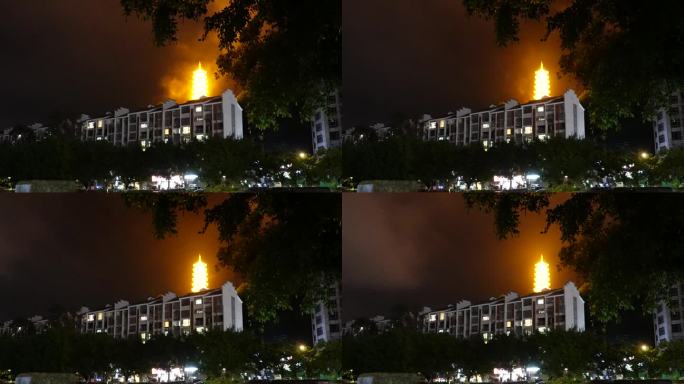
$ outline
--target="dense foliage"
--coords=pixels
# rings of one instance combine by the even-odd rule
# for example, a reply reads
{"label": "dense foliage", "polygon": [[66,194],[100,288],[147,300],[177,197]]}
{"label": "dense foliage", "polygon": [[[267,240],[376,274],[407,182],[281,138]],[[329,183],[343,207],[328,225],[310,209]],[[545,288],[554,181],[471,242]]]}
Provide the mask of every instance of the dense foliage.
{"label": "dense foliage", "polygon": [[255,194],[246,193],[227,195],[219,204],[209,207],[205,194],[178,194],[134,193],[122,195],[128,205],[153,212],[154,232],[157,238],[176,233],[177,215],[184,211],[197,212],[204,211],[206,226],[215,225],[218,230],[221,246],[217,255],[221,264],[237,272],[246,283],[239,289],[243,295],[251,317],[259,324],[275,320],[282,310],[299,309],[305,313],[310,313],[318,302],[329,299],[328,290],[341,280],[342,253],[341,234],[341,195],[334,193],[284,193],[268,191]]}
{"label": "dense foliage", "polygon": [[[684,233],[684,196],[678,193],[637,193],[619,192],[574,194],[564,199],[544,193],[524,193],[502,194],[483,192],[463,194],[468,206],[494,213],[496,233],[501,239],[518,234],[519,216],[525,212],[540,212],[546,215],[547,229],[551,226],[558,226],[561,234],[562,246],[559,254],[562,266],[573,269],[586,285],[591,312],[601,321],[617,319],[623,310],[642,309],[648,313],[655,308],[659,300],[667,298],[668,292],[674,283],[684,280],[684,245],[678,241]],[[551,207],[551,197],[562,200]]]}
{"label": "dense foliage", "polygon": [[420,180],[429,187],[439,184],[448,184],[458,179],[471,188],[477,181],[485,188],[492,183],[494,176],[504,176],[510,178],[515,174],[522,175],[532,173],[540,175],[544,187],[554,191],[585,190],[596,186],[613,187],[619,185],[628,186],[658,186],[681,187],[684,183],[684,149],[676,149],[646,158],[639,152],[619,149],[610,149],[590,140],[581,140],[556,138],[544,141],[536,141],[524,146],[507,143],[501,143],[485,151],[482,145],[458,146],[442,141],[424,141],[416,137],[398,136],[381,141],[364,141],[357,143],[345,143],[342,148],[342,176],[353,185],[365,180],[385,179],[404,180]]}
{"label": "dense foliage", "polygon": [[[116,368],[126,377],[136,374],[143,376],[149,374],[152,368],[168,369],[174,367],[197,366],[202,374],[210,378],[228,377],[246,379],[245,375],[279,374],[286,378],[318,377],[335,378],[340,374],[340,342],[324,343],[302,352],[294,342],[267,342],[252,332],[211,331],[182,338],[175,338],[171,336],[157,336],[144,343],[138,338],[119,339],[103,334],[79,334],[72,328],[57,327],[38,334],[0,335],[0,370],[10,370],[15,374],[25,372],[75,372],[86,378],[97,376],[112,379]],[[289,361],[288,369],[283,368],[283,361]]]}
{"label": "dense foliage", "polygon": [[656,4],[646,1],[604,0],[574,0],[562,2],[550,0],[462,0],[469,13],[495,21],[497,43],[505,45],[518,39],[521,23],[531,20],[545,22],[547,29],[546,35],[557,32],[560,36],[562,52],[560,60],[561,71],[578,79],[588,92],[588,109],[592,122],[600,128],[609,129],[616,128],[620,119],[640,113],[646,116],[654,116],[657,108],[667,104],[669,93],[684,86],[684,73],[681,69],[684,59],[684,26],[679,19],[684,12],[684,3],[678,0],[662,0]]}
{"label": "dense foliage", "polygon": [[[366,372],[419,372],[428,378],[454,376],[458,371],[468,379],[480,374],[485,382],[495,367],[511,370],[516,367],[537,366],[546,379],[565,377],[579,379],[593,377],[622,375],[626,378],[658,377],[663,376],[676,378],[684,376],[684,342],[664,343],[658,348],[647,351],[640,350],[638,345],[626,343],[608,343],[604,337],[588,332],[554,331],[543,334],[535,334],[525,338],[501,335],[486,343],[479,337],[459,339],[447,334],[424,334],[416,331],[398,328],[381,334],[366,333],[355,337],[346,336],[343,340],[342,362],[345,371],[353,376]],[[629,361],[630,369],[625,366],[625,361]]]}
{"label": "dense foliage", "polygon": [[184,19],[198,20],[203,19],[205,29],[204,37],[213,32],[218,36],[220,53],[217,62],[220,74],[229,75],[246,91],[239,97],[245,102],[248,119],[261,129],[275,128],[278,118],[300,115],[305,118],[312,116],[315,108],[323,105],[330,93],[340,88],[341,80],[341,45],[342,39],[341,0],[233,0],[214,13],[208,9],[211,0],[182,0],[168,1],[120,0],[126,15],[134,14],[152,22],[156,44],[163,44],[175,41],[179,22]]}
{"label": "dense foliage", "polygon": [[205,183],[208,190],[215,191],[244,190],[257,185],[310,186],[336,186],[341,172],[338,149],[320,155],[300,157],[300,153],[264,150],[259,144],[249,140],[212,139],[202,142],[192,142],[183,146],[158,143],[144,151],[138,146],[122,147],[99,141],[85,142],[58,136],[39,141],[26,141],[15,144],[0,144],[0,178],[10,178],[15,181],[40,179],[51,180],[79,180],[86,188],[97,184],[111,184],[117,176],[126,184],[134,182],[149,182],[152,175],[168,177],[173,174],[195,173]]}

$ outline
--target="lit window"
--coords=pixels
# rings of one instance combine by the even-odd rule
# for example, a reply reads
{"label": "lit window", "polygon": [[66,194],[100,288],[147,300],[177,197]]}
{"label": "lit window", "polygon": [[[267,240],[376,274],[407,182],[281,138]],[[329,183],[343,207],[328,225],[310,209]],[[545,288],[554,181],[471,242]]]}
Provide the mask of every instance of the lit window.
{"label": "lit window", "polygon": [[103,120],[99,120],[97,124],[98,128],[102,128],[103,126]]}
{"label": "lit window", "polygon": [[543,305],[544,303],[544,298],[538,298],[537,300],[537,304],[539,305]]}
{"label": "lit window", "polygon": [[540,333],[544,333],[546,331],[546,327],[539,327],[538,330]]}
{"label": "lit window", "polygon": [[430,314],[429,319],[429,321],[433,322],[436,321],[437,317],[436,319],[436,314]]}
{"label": "lit window", "polygon": [[204,327],[197,327],[196,330],[198,333],[202,333],[204,331]]}
{"label": "lit window", "polygon": [[489,319],[489,316],[483,316],[482,319],[484,321],[489,321],[490,317]]}
{"label": "lit window", "polygon": [[141,339],[144,340],[146,339],[147,334],[143,332],[142,334],[141,332]]}
{"label": "lit window", "polygon": [[537,112],[542,113],[544,112],[544,106],[538,106],[537,108]]}
{"label": "lit window", "polygon": [[485,332],[484,334],[483,332],[483,338],[485,341],[489,339],[489,334]]}
{"label": "lit window", "polygon": [[200,141],[204,140],[205,136],[202,134],[198,134],[197,136],[196,134],[196,138],[199,142]]}
{"label": "lit window", "polygon": [[170,324],[169,321],[164,321],[164,327],[167,328],[171,325]]}
{"label": "lit window", "polygon": [[90,321],[94,321],[94,315],[92,314],[88,314],[87,319],[87,321],[92,322]]}
{"label": "lit window", "polygon": [[190,134],[190,126],[183,126],[182,129],[182,134]]}
{"label": "lit window", "polygon": [[201,113],[202,111],[202,106],[198,106],[195,108],[195,112]]}
{"label": "lit window", "polygon": [[103,138],[98,136],[96,139],[98,141],[102,140]]}
{"label": "lit window", "polygon": [[506,131],[506,135],[511,135],[512,133],[512,129],[508,128]]}
{"label": "lit window", "polygon": [[507,321],[506,323],[506,327],[509,328],[513,325],[512,324],[511,321]]}
{"label": "lit window", "polygon": [[97,314],[97,320],[102,320],[103,318],[103,313],[101,312]]}
{"label": "lit window", "polygon": [[168,129],[164,129],[164,135],[169,135],[170,133],[170,129],[166,128]]}
{"label": "lit window", "polygon": [[488,123],[483,123],[482,126],[484,128],[489,128],[490,126],[490,124]]}
{"label": "lit window", "polygon": [[94,127],[94,122],[91,121],[87,123],[87,128],[89,129],[93,129]]}
{"label": "lit window", "polygon": [[446,320],[445,319],[445,313],[443,312],[439,314],[439,317],[440,321]]}
{"label": "lit window", "polygon": [[524,319],[524,326],[532,326],[532,319],[531,319],[527,318],[529,319]]}
{"label": "lit window", "polygon": [[96,333],[100,333],[103,331],[101,329],[97,329],[96,332]]}
{"label": "lit window", "polygon": [[141,146],[144,147],[146,146],[146,140],[141,140]]}
{"label": "lit window", "polygon": [[202,305],[202,300],[203,299],[199,298],[195,300],[195,304],[198,305]]}
{"label": "lit window", "polygon": [[524,133],[527,134],[532,134],[532,127],[530,126],[526,126],[524,129]]}
{"label": "lit window", "polygon": [[489,143],[488,140],[483,140],[483,145],[486,149],[487,148]]}
{"label": "lit window", "polygon": [[436,123],[435,121],[431,121],[429,124],[429,128],[431,129],[435,129],[436,127]]}
{"label": "lit window", "polygon": [[146,123],[141,123],[140,127],[143,129],[144,129],[148,128],[148,124]]}
{"label": "lit window", "polygon": [[546,139],[546,135],[545,134],[542,134],[538,135],[539,141],[540,139],[542,141]]}
{"label": "lit window", "polygon": [[182,322],[182,326],[190,326],[190,319],[183,319]]}
{"label": "lit window", "polygon": [[445,120],[440,120],[439,126],[441,127],[439,128],[444,128],[445,126]]}
{"label": "lit window", "polygon": [[141,316],[140,319],[142,321],[147,321],[148,317],[147,319],[147,316]]}

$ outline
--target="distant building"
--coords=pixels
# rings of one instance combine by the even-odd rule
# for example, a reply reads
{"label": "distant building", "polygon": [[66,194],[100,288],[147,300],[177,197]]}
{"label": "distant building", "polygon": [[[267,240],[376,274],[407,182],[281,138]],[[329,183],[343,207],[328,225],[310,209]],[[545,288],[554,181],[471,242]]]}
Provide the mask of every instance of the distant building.
{"label": "distant building", "polygon": [[[371,318],[367,319],[369,324],[371,324],[375,332],[382,333],[390,330],[394,328],[394,324],[393,320],[380,315],[378,315]],[[366,330],[363,324],[360,324],[360,320],[352,320],[345,323],[343,329],[343,334],[346,335],[356,336],[365,332]]]}
{"label": "distant building", "polygon": [[473,112],[468,108],[463,108],[446,116],[435,118],[426,115],[422,121],[421,134],[423,139],[430,141],[445,141],[458,145],[467,145],[480,142],[483,147],[488,148],[499,142],[527,143],[536,140],[544,140],[552,137],[577,138],[582,140],[585,136],[585,129],[584,110],[577,96],[573,90],[568,90],[563,95],[555,97],[547,97],[540,100],[533,100],[524,104],[520,104],[514,99],[500,105],[494,105],[485,110]]}
{"label": "distant building", "polygon": [[342,334],[342,308],[341,301],[342,297],[340,284],[337,284],[333,287],[329,288],[328,293],[328,302],[321,302],[317,304],[312,315],[312,336],[314,346],[320,342],[327,342],[341,338]]}
{"label": "distant building", "polygon": [[36,333],[40,333],[46,330],[50,327],[49,321],[41,316],[36,315],[25,320],[19,321],[20,322],[10,320],[0,323],[0,335],[16,335],[21,334],[28,331],[27,326],[33,328],[32,331]]}
{"label": "distant building", "polygon": [[37,140],[41,140],[48,136],[48,131],[49,127],[45,126],[40,123],[35,123],[30,125],[26,126],[22,129],[19,127],[9,127],[4,129],[0,131],[0,143],[15,143],[27,138],[23,136],[29,134],[33,139]]}
{"label": "distant building", "polygon": [[492,339],[493,335],[502,334],[520,336],[529,335],[536,332],[545,332],[552,329],[585,331],[584,301],[574,283],[568,282],[562,288],[547,290],[520,297],[514,292],[476,304],[463,300],[456,305],[424,313],[421,324],[422,331],[428,333],[445,333],[462,338],[467,338],[480,335],[486,341]]}
{"label": "distant building", "polygon": [[391,136],[392,132],[391,127],[386,125],[383,123],[374,123],[367,126],[362,126],[352,127],[344,130],[343,141],[348,142],[357,142],[362,141],[368,139],[367,135],[373,135],[378,140],[383,140]]}
{"label": "distant building", "polygon": [[202,140],[211,137],[242,139],[243,135],[242,109],[232,91],[228,89],[218,96],[206,97],[179,104],[172,100],[168,100],[162,104],[132,111],[126,108],[120,108],[112,113],[108,113],[103,116],[92,118],[87,115],[83,115],[80,120],[81,139],[85,141],[96,140],[103,140],[118,145],[126,145],[137,144],[144,148],[151,146],[155,142],[170,142],[175,144],[186,143],[192,140]]}
{"label": "distant building", "polygon": [[668,149],[680,147],[684,147],[684,139],[682,135],[682,121],[684,118],[684,95],[680,90],[669,95],[668,106],[659,110],[653,123],[653,130],[656,153]]}
{"label": "distant building", "polygon": [[653,320],[655,339],[655,344],[657,345],[665,341],[669,341],[684,340],[683,322],[684,312],[684,284],[680,283],[672,287],[668,292],[667,300],[661,301],[658,305],[654,314]]}
{"label": "distant building", "polygon": [[200,333],[210,329],[214,329],[242,331],[243,327],[242,301],[232,283],[228,281],[218,288],[206,290],[177,297],[172,291],[159,297],[132,304],[123,300],[96,310],[82,309],[80,313],[80,332],[85,333],[104,333],[116,337],[139,337],[143,340],[148,340],[154,335],[166,335],[181,336],[193,333]]}
{"label": "distant building", "polygon": [[313,152],[315,153],[323,149],[327,149],[337,147],[342,144],[342,107],[341,96],[339,92],[335,92],[327,97],[326,106],[315,111],[312,120],[311,127]]}

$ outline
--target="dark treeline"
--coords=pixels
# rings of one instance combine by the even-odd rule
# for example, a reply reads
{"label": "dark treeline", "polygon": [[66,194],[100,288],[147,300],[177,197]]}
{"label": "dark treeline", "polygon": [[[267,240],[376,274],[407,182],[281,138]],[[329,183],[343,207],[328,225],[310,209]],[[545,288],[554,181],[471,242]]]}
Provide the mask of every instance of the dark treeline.
{"label": "dark treeline", "polygon": [[158,143],[144,151],[137,145],[123,147],[100,141],[85,142],[58,135],[38,141],[25,141],[14,144],[0,144],[0,179],[7,178],[15,182],[23,180],[77,180],[87,188],[95,183],[109,183],[119,176],[124,183],[148,181],[152,175],[165,176],[176,174],[193,173],[199,175],[209,190],[239,190],[248,188],[256,183],[279,182],[284,186],[312,186],[329,185],[336,186],[341,172],[339,152],[332,150],[323,155],[301,157],[299,152],[265,150],[260,144],[250,140],[211,139],[201,142],[192,142],[182,146]]}
{"label": "dark treeline", "polygon": [[[0,370],[10,370],[15,374],[23,372],[74,372],[86,378],[96,375],[111,380],[115,369],[120,369],[120,373],[126,377],[136,374],[145,376],[153,368],[169,369],[173,367],[196,366],[209,378],[231,377],[236,378],[264,373],[279,374],[286,378],[307,377],[339,377],[340,368],[340,343],[320,344],[314,348],[301,351],[294,342],[267,342],[252,332],[212,331],[201,334],[193,334],[182,339],[169,336],[157,336],[144,343],[138,338],[117,339],[104,334],[79,334],[72,328],[57,327],[38,333],[0,336]],[[284,369],[282,361],[288,361],[290,370]]]}
{"label": "dark treeline", "polygon": [[609,148],[590,140],[583,140],[556,138],[544,141],[537,141],[523,146],[509,143],[501,143],[485,151],[482,145],[458,146],[442,141],[427,142],[408,135],[400,135],[381,141],[371,140],[345,144],[342,149],[343,177],[353,184],[366,180],[419,180],[429,187],[459,178],[469,186],[477,182],[490,183],[495,175],[509,177],[529,173],[539,174],[546,188],[559,191],[584,190],[600,184],[614,186],[621,182],[626,187],[649,186],[666,186],[678,188],[684,185],[684,149],[678,149],[654,156],[642,157],[642,153],[629,150]]}
{"label": "dark treeline", "polygon": [[677,378],[684,376],[684,342],[675,342],[644,350],[634,343],[610,343],[603,337],[592,332],[554,331],[543,334],[536,334],[523,338],[499,335],[486,344],[480,336],[469,339],[459,339],[447,334],[424,334],[410,329],[398,328],[384,333],[366,333],[354,337],[348,336],[343,339],[342,361],[346,374],[357,375],[364,372],[419,372],[429,378],[439,376],[452,376],[459,371],[468,378],[480,375],[485,381],[495,368],[511,370],[515,367],[535,366],[541,368],[542,377],[548,380],[583,379],[590,375],[612,375],[621,374],[624,378],[663,377]]}

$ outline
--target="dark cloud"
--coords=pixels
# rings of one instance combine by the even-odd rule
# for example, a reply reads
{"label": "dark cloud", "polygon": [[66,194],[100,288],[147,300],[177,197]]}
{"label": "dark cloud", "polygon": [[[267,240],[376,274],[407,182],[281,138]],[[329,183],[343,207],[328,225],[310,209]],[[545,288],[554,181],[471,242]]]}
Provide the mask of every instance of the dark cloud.
{"label": "dark cloud", "polygon": [[[521,217],[520,236],[506,240],[498,240],[494,232],[493,217],[476,210],[467,210],[460,194],[344,194],[343,199],[343,276],[345,317],[349,319],[385,313],[397,304],[413,307],[444,305],[457,302],[462,299],[479,300],[511,291],[528,294],[532,289],[533,265],[542,253],[553,268],[560,263],[557,255],[561,245],[557,228],[553,228],[546,234],[540,233],[544,229],[545,215],[527,214]],[[552,268],[552,285],[559,286],[576,278],[571,270]],[[552,202],[564,199],[563,195],[555,195]]]}
{"label": "dark cloud", "polygon": [[211,226],[205,234],[199,233],[203,225],[203,215],[184,214],[179,220],[179,234],[159,241],[152,236],[152,215],[125,206],[120,196],[99,194],[60,194],[56,195],[0,195],[0,290],[11,303],[0,307],[0,320],[45,313],[54,304],[68,308],[86,306],[100,306],[120,299],[139,300],[171,290],[177,293],[187,293],[190,289],[191,265],[200,253],[209,265],[210,284],[217,287],[226,280],[239,281],[230,270],[223,268],[217,269],[218,262],[215,255],[219,247],[216,230]]}
{"label": "dark cloud", "polygon": [[[153,45],[151,23],[142,21],[133,16],[126,18],[118,0],[97,0],[24,1],[0,0],[0,7],[3,11],[3,21],[0,25],[0,43],[2,50],[0,69],[4,79],[0,103],[3,107],[0,117],[0,127],[37,121],[45,121],[56,112],[94,115],[113,110],[121,106],[135,108],[159,102],[171,97],[183,102],[186,94],[182,92],[192,68],[201,60],[206,68],[213,72],[216,68],[214,64],[218,50],[215,35],[200,43],[202,26],[192,22],[182,23],[178,42],[162,48]],[[235,84],[226,78],[219,81],[214,80],[213,89],[218,90]]]}
{"label": "dark cloud", "polygon": [[545,32],[542,23],[524,24],[519,43],[503,48],[496,45],[493,25],[481,19],[468,16],[460,0],[432,0],[426,1],[398,0],[345,1],[343,8],[343,76],[346,124],[352,125],[372,121],[387,121],[395,112],[412,116],[427,113],[439,114],[454,111],[463,106],[478,108],[513,98],[522,101],[530,100],[532,91],[534,71],[542,60],[552,76],[552,93],[562,93],[568,87],[578,88],[577,83],[568,77],[558,78],[559,38],[554,34],[546,42],[540,41]]}

